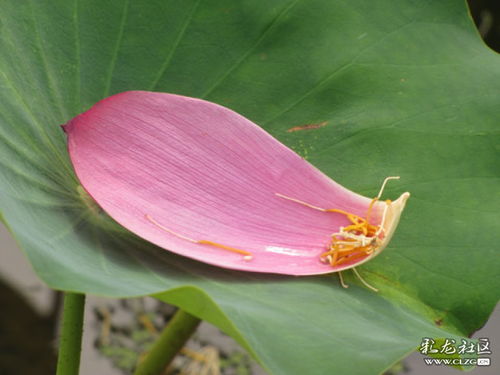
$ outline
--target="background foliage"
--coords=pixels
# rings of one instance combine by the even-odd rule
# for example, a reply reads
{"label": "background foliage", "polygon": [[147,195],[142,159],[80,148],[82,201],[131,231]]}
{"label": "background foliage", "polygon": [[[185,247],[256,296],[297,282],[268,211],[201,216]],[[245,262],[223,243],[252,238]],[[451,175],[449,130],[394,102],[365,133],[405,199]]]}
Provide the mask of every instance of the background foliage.
{"label": "background foliage", "polygon": [[[0,206],[3,218],[42,279],[53,288],[118,297],[153,294],[215,324],[236,338],[273,374],[328,374],[369,374],[380,371],[418,346],[422,337],[455,337],[469,334],[483,325],[499,297],[498,250],[495,233],[498,226],[498,173],[499,57],[482,43],[462,0],[424,1],[325,1],[275,0],[269,1],[195,0],[177,1],[91,0],[1,0],[0,51]],[[382,178],[389,175],[402,175],[401,183],[392,184],[386,195],[395,197],[406,189],[413,194],[395,238],[382,255],[361,268],[364,276],[382,290],[378,295],[352,283],[347,291],[339,287],[335,276],[299,278],[231,272],[190,261],[151,246],[115,225],[81,192],[68,158],[60,125],[108,95],[131,89],[164,91],[204,98],[227,106],[252,119],[344,186],[369,196],[375,195]],[[298,126],[321,123],[325,126],[310,130],[287,131]]]}

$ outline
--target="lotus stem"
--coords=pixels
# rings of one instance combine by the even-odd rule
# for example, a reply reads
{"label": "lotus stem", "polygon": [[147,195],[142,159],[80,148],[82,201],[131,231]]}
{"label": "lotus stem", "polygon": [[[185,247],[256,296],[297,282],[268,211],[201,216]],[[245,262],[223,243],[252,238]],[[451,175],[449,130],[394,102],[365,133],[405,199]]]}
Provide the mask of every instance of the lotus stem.
{"label": "lotus stem", "polygon": [[83,328],[83,323],[85,300],[85,295],[81,294],[66,292],[64,295],[64,299],[62,321],[60,329],[59,350],[56,375],[78,375],[79,371],[81,347]]}
{"label": "lotus stem", "polygon": [[146,357],[143,361],[139,363],[134,375],[157,375],[162,374],[164,370],[173,360],[197,328],[201,320],[183,310],[179,309],[174,316],[163,330]]}

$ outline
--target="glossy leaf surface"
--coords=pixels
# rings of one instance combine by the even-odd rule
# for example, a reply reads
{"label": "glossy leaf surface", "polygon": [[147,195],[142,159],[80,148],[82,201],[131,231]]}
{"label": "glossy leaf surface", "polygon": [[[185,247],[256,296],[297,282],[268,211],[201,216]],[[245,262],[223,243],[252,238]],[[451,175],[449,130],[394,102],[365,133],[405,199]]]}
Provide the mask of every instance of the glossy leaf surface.
{"label": "glossy leaf surface", "polygon": [[[42,279],[54,288],[120,297],[154,294],[216,324],[237,338],[272,374],[369,374],[379,372],[418,346],[423,336],[438,337],[469,334],[483,325],[499,296],[497,228],[498,224],[498,137],[500,57],[483,45],[472,24],[463,1],[291,1],[90,1],[2,0],[0,59],[0,204],[2,216]],[[106,96],[126,90],[155,90],[203,98],[225,105],[257,123],[343,186],[366,196],[376,195],[382,177],[400,174],[402,182],[389,185],[386,195],[396,197],[405,190],[413,193],[397,233],[384,253],[359,269],[367,280],[382,290],[378,295],[358,286],[351,278],[349,290],[340,289],[335,277],[292,278],[263,276],[222,270],[177,257],[135,238],[104,216],[78,185],[67,156],[65,137],[59,126]]]}

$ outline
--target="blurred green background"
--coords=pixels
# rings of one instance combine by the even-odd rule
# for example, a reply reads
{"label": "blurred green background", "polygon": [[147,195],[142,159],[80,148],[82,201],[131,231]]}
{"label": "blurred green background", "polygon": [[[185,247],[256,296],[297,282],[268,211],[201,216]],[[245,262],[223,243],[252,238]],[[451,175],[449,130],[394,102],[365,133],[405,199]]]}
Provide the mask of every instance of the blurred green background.
{"label": "blurred green background", "polygon": [[469,7],[473,18],[481,36],[487,45],[496,51],[500,52],[500,0],[468,0]]}

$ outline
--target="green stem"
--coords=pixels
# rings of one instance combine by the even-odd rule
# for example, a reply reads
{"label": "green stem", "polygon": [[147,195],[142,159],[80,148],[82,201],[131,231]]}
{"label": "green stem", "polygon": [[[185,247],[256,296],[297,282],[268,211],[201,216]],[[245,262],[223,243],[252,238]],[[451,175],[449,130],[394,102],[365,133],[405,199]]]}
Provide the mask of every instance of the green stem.
{"label": "green stem", "polygon": [[81,344],[83,328],[83,322],[85,299],[85,295],[67,292],[64,295],[64,300],[62,321],[60,330],[59,351],[56,375],[78,375],[79,371]]}
{"label": "green stem", "polygon": [[196,329],[201,320],[192,315],[180,309],[179,309],[162,332],[145,359],[138,365],[134,375],[157,375],[162,373],[165,368],[169,365]]}

